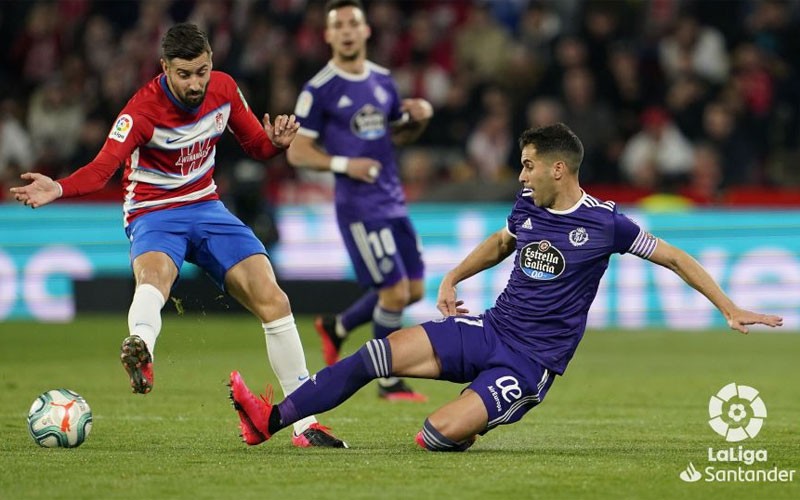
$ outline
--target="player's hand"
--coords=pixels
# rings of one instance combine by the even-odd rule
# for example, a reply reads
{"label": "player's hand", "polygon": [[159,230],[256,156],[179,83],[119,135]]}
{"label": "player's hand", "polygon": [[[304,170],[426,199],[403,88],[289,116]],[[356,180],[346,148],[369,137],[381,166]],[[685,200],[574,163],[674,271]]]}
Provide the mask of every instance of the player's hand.
{"label": "player's hand", "polygon": [[369,158],[358,157],[354,158],[348,158],[347,169],[347,175],[354,179],[369,183],[374,183],[377,179],[380,173],[382,167],[379,161]]}
{"label": "player's hand", "polygon": [[61,190],[55,181],[49,177],[38,173],[23,173],[20,177],[31,182],[24,186],[10,188],[11,193],[13,193],[15,199],[32,208],[43,206],[57,199],[61,194]]}
{"label": "player's hand", "polygon": [[288,148],[292,141],[293,141],[300,126],[299,122],[297,122],[294,114],[290,115],[278,115],[275,119],[274,126],[270,121],[270,117],[268,113],[264,115],[263,122],[264,129],[270,140],[274,146],[283,149]]}
{"label": "player's hand", "polygon": [[775,315],[769,315],[757,313],[750,311],[741,309],[737,309],[727,318],[728,324],[730,328],[745,334],[749,332],[747,325],[761,324],[773,327],[783,326],[783,318]]}
{"label": "player's hand", "polygon": [[443,281],[440,285],[437,300],[437,308],[445,317],[469,314],[469,310],[467,308],[461,307],[465,301],[456,299],[456,288]]}
{"label": "player's hand", "polygon": [[433,107],[427,100],[420,98],[408,98],[402,100],[401,107],[401,111],[408,112],[411,121],[418,122],[428,120],[433,116]]}

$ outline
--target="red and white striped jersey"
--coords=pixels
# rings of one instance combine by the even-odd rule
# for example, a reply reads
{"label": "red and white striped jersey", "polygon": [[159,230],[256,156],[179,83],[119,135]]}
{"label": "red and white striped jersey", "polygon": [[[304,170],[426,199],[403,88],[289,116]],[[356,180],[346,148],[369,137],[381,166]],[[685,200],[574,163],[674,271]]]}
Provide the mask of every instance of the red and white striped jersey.
{"label": "red and white striped jersey", "polygon": [[204,101],[198,108],[188,108],[174,97],[168,87],[165,74],[161,74],[139,90],[129,101],[120,113],[100,152],[94,160],[68,177],[60,180],[64,197],[78,196],[101,189],[117,169],[124,163],[123,187],[125,226],[141,214],[219,198],[213,178],[216,144],[225,130],[229,128],[249,155],[260,160],[265,160],[282,151],[271,143],[262,125],[251,111],[233,79],[226,73],[213,70]]}

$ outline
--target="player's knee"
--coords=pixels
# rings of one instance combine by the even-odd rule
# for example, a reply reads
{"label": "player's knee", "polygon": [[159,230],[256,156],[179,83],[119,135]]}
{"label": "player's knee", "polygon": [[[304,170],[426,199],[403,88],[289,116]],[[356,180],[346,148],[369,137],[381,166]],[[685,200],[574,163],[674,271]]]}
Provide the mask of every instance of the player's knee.
{"label": "player's knee", "polygon": [[399,311],[406,307],[410,302],[410,292],[406,280],[380,292],[379,305],[383,308],[388,310]]}
{"label": "player's knee", "polygon": [[423,297],[424,295],[424,291],[422,290],[417,291],[413,290],[412,290],[409,296],[409,299],[407,305],[410,305],[420,301]]}
{"label": "player's knee", "polygon": [[455,426],[443,419],[427,418],[424,423],[423,427],[417,437],[417,443],[426,449],[432,451],[447,451],[451,452],[462,451],[466,451],[476,441],[476,436],[474,435],[459,439],[456,435]]}
{"label": "player's knee", "polygon": [[408,305],[418,302],[424,297],[424,282],[421,280],[411,280],[409,286],[409,298]]}

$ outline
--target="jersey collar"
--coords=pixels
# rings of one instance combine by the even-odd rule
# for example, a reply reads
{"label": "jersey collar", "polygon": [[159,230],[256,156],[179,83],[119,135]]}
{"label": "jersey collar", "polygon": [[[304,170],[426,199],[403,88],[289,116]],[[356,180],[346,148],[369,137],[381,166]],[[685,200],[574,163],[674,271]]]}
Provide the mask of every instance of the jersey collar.
{"label": "jersey collar", "polygon": [[328,65],[336,75],[346,80],[351,81],[363,81],[367,79],[370,74],[370,68],[369,61],[365,61],[364,66],[364,71],[358,74],[350,73],[343,70],[334,63],[332,59],[328,63]]}
{"label": "jersey collar", "polygon": [[579,208],[583,203],[586,197],[586,192],[581,189],[582,194],[578,201],[571,207],[567,209],[563,210],[557,210],[546,208],[547,211],[553,214],[558,215],[562,215],[569,214],[573,212]]}
{"label": "jersey collar", "polygon": [[169,88],[166,79],[166,75],[163,73],[159,79],[159,83],[162,89],[166,95],[174,105],[183,111],[188,113],[195,114],[199,111],[200,107],[202,104],[196,107],[190,107],[183,104],[180,100],[176,98]]}

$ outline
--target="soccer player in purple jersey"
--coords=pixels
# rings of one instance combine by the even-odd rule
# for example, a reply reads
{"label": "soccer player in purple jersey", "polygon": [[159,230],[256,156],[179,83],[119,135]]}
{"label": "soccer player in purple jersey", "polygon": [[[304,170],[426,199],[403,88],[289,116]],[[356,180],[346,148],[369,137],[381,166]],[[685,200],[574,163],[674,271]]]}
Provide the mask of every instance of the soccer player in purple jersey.
{"label": "soccer player in purple jersey", "polygon": [[[730,300],[699,263],[683,251],[655,237],[618,212],[614,203],[601,201],[583,192],[577,180],[584,149],[578,137],[562,123],[524,132],[520,139],[522,169],[518,178],[523,186],[504,228],[489,236],[444,277],[439,289],[438,306],[445,318],[396,331],[387,338],[371,340],[352,356],[322,370],[276,406],[257,398],[248,390],[238,371],[231,374],[232,395],[265,439],[304,415],[326,411],[340,404],[373,378],[394,375],[470,383],[458,398],[433,412],[425,421],[415,440],[424,449],[435,451],[462,451],[471,446],[477,437],[499,425],[513,423],[544,399],[556,376],[563,374],[584,333],[588,312],[612,253],[630,253],[670,269],[713,303],[725,317],[730,328],[747,334],[749,325],[782,326],[782,317],[743,310]],[[514,253],[514,267],[506,287],[493,306],[481,316],[470,316],[456,296],[456,284],[498,263]]]}
{"label": "soccer player in purple jersey", "polygon": [[[315,325],[321,337],[325,361],[329,366],[338,360],[340,347],[349,332],[372,319],[374,338],[381,339],[400,328],[403,308],[422,298],[424,290],[424,269],[418,237],[409,219],[393,149],[394,144],[409,144],[421,134],[432,115],[432,106],[423,99],[400,99],[389,71],[366,59],[366,42],[370,35],[361,4],[358,0],[333,0],[326,5],[327,16],[325,38],[332,49],[332,60],[306,84],[298,98],[295,112],[302,125],[288,152],[288,159],[293,166],[332,171],[335,175],[335,206],[339,227],[360,284],[370,290],[339,316],[317,317]],[[425,397],[410,389],[402,380],[391,377],[379,379],[379,396],[389,400],[425,401]]]}

